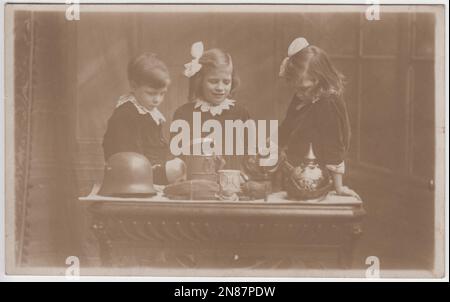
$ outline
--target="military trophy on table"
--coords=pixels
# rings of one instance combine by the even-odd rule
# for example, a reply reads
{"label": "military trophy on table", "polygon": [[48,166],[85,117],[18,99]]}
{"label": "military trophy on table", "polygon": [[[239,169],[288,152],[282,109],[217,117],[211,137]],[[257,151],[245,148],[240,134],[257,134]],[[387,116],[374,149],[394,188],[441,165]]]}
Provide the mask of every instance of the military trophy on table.
{"label": "military trophy on table", "polygon": [[303,162],[298,166],[293,166],[287,159],[286,155],[281,155],[277,164],[273,167],[265,167],[259,166],[257,157],[248,158],[244,166],[246,172],[256,178],[258,181],[254,183],[249,182],[245,184],[245,191],[261,192],[263,184],[271,188],[271,183],[270,179],[273,174],[281,169],[286,175],[287,183],[284,185],[287,192],[287,198],[291,200],[306,200],[317,199],[326,195],[332,188],[332,181],[328,170],[317,163],[314,153],[312,143],[310,143],[308,152],[305,156]]}

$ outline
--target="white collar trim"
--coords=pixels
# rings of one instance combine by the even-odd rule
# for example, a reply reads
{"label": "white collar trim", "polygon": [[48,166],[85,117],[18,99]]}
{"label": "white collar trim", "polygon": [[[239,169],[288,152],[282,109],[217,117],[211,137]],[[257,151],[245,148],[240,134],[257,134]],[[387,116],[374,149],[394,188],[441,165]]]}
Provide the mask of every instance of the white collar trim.
{"label": "white collar trim", "polygon": [[218,105],[214,105],[210,103],[200,99],[197,99],[194,106],[195,109],[199,108],[203,112],[207,112],[209,111],[213,116],[220,115],[221,115],[224,110],[229,110],[231,106],[234,106],[236,101],[226,98],[219,104]]}
{"label": "white collar trim", "polygon": [[155,122],[158,126],[159,125],[167,120],[165,118],[164,116],[156,107],[151,110],[149,110],[140,104],[138,102],[134,96],[135,95],[129,94],[128,95],[124,95],[120,97],[117,103],[116,108],[123,104],[127,102],[131,102],[136,108],[139,114],[145,115],[146,114],[150,114],[151,117]]}

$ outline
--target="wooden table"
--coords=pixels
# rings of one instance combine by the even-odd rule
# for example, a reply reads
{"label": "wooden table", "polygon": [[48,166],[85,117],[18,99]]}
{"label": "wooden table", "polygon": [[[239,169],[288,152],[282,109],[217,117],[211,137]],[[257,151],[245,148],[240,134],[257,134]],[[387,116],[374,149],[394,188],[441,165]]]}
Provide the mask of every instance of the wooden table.
{"label": "wooden table", "polygon": [[179,200],[170,200],[160,194],[151,198],[120,198],[97,196],[98,187],[96,185],[89,196],[79,198],[80,202],[87,203],[93,219],[91,226],[98,240],[101,260],[104,266],[120,267],[170,267],[211,268],[350,268],[355,244],[362,231],[362,219],[365,214],[362,202],[352,197],[337,196],[330,193],[324,200],[303,202],[286,200],[284,191],[271,194],[266,202],[262,200],[229,202],[213,200],[203,201]]}

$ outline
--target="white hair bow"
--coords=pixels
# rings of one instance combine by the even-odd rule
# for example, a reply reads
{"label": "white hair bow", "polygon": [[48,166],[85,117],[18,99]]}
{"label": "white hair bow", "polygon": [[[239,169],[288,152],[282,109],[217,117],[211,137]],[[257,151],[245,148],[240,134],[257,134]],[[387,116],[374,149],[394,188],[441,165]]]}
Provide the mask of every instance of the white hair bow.
{"label": "white hair bow", "polygon": [[280,66],[280,70],[279,74],[280,76],[284,76],[285,74],[286,68],[289,58],[308,46],[310,46],[308,42],[305,38],[301,37],[300,37],[293,40],[288,49],[288,56],[284,58]]}
{"label": "white hair bow", "polygon": [[201,41],[193,44],[191,48],[191,54],[193,58],[192,61],[184,65],[185,69],[184,71],[184,75],[189,78],[193,76],[200,70],[202,66],[199,62],[199,60],[203,54],[204,48],[203,44]]}

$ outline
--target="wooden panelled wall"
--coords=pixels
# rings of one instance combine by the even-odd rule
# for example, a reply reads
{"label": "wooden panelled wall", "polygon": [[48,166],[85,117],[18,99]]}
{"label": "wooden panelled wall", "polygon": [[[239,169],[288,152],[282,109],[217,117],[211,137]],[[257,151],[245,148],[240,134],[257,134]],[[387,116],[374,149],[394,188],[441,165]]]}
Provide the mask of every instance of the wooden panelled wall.
{"label": "wooden panelled wall", "polygon": [[82,192],[88,191],[93,181],[101,181],[103,161],[101,143],[107,120],[114,108],[117,98],[128,90],[126,75],[126,63],[132,55],[146,51],[156,52],[168,65],[174,82],[161,109],[170,121],[173,111],[186,101],[188,81],[182,74],[183,65],[190,60],[190,44],[202,40],[207,48],[218,47],[230,52],[242,83],[236,97],[238,101],[245,105],[255,119],[282,119],[293,94],[278,77],[279,65],[285,55],[289,44],[296,36],[302,36],[328,52],[334,63],[347,77],[346,98],[349,109],[353,132],[351,151],[351,162],[376,170],[385,171],[404,178],[414,178],[426,182],[434,176],[434,14],[384,13],[379,21],[368,21],[360,13],[288,13],[278,14],[176,13],[94,14],[84,13],[82,19],[75,23],[77,75],[76,87],[78,160],[76,164]]}

